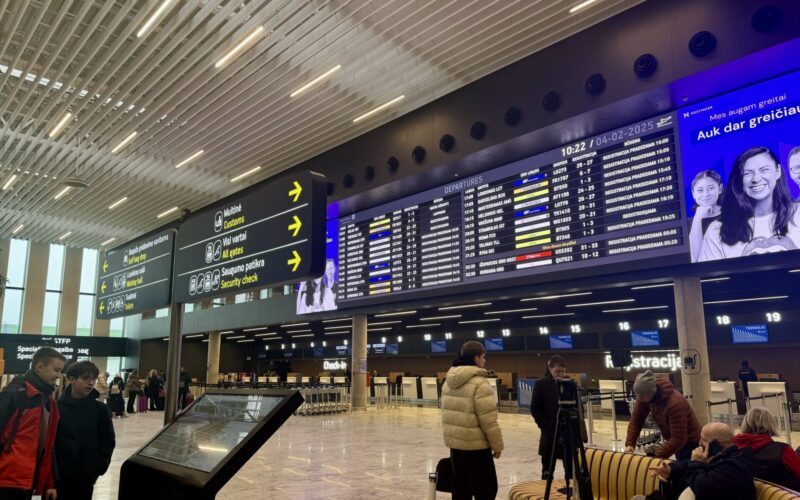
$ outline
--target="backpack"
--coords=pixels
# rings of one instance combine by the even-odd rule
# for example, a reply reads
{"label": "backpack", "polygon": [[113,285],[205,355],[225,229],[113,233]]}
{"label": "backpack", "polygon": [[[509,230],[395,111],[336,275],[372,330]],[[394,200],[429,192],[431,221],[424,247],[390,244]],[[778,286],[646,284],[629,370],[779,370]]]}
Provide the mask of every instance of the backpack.
{"label": "backpack", "polygon": [[120,394],[121,392],[120,388],[118,384],[112,384],[110,388],[110,394],[113,395]]}

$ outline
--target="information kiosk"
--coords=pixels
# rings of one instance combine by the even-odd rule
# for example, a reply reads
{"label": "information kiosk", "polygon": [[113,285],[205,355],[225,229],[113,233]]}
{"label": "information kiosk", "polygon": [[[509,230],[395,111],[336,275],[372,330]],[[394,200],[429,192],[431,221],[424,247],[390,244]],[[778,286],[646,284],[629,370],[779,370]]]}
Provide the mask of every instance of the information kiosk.
{"label": "information kiosk", "polygon": [[119,500],[156,499],[211,499],[281,426],[304,401],[296,390],[231,390],[209,389],[144,446],[123,463],[120,476]]}

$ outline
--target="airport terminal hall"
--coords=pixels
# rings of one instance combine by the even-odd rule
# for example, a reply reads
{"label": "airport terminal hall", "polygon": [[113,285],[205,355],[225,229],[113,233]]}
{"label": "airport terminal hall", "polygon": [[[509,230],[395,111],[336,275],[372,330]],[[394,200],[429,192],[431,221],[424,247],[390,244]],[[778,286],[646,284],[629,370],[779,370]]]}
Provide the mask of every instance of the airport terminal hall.
{"label": "airport terminal hall", "polygon": [[241,499],[800,500],[800,3],[796,0],[0,0],[0,500],[237,500]]}

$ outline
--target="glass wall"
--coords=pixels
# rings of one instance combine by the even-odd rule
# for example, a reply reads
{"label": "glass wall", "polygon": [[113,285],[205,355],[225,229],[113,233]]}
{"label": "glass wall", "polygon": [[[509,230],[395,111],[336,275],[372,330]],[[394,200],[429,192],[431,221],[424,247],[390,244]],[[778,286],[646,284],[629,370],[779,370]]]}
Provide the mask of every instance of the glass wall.
{"label": "glass wall", "polygon": [[49,253],[46,282],[46,289],[43,312],[42,329],[41,334],[46,335],[55,335],[58,331],[58,324],[61,300],[65,254],[65,247],[62,245],[51,244],[49,248]]}
{"label": "glass wall", "polygon": [[3,302],[2,320],[0,320],[0,333],[20,333],[20,327],[22,312],[25,281],[28,258],[29,245],[27,240],[11,239],[8,264],[8,269],[6,275],[8,281]]}
{"label": "glass wall", "polygon": [[[110,324],[109,335],[111,337],[123,337],[124,322],[124,318],[115,318],[110,320]],[[111,362],[111,358],[109,358],[109,363]]]}
{"label": "glass wall", "polygon": [[76,330],[78,336],[92,336],[92,326],[94,322],[94,307],[96,298],[95,291],[97,280],[98,251],[94,249],[83,249],[81,269],[79,296]]}

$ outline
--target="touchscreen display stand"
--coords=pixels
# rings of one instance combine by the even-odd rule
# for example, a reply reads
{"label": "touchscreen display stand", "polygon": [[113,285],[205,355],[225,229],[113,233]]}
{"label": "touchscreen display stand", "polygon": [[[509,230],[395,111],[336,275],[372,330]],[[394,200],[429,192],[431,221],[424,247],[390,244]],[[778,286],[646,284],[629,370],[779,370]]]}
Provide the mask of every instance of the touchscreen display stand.
{"label": "touchscreen display stand", "polygon": [[211,499],[303,403],[303,399],[297,390],[237,390],[209,389],[122,464],[118,498],[122,500],[161,499]]}

